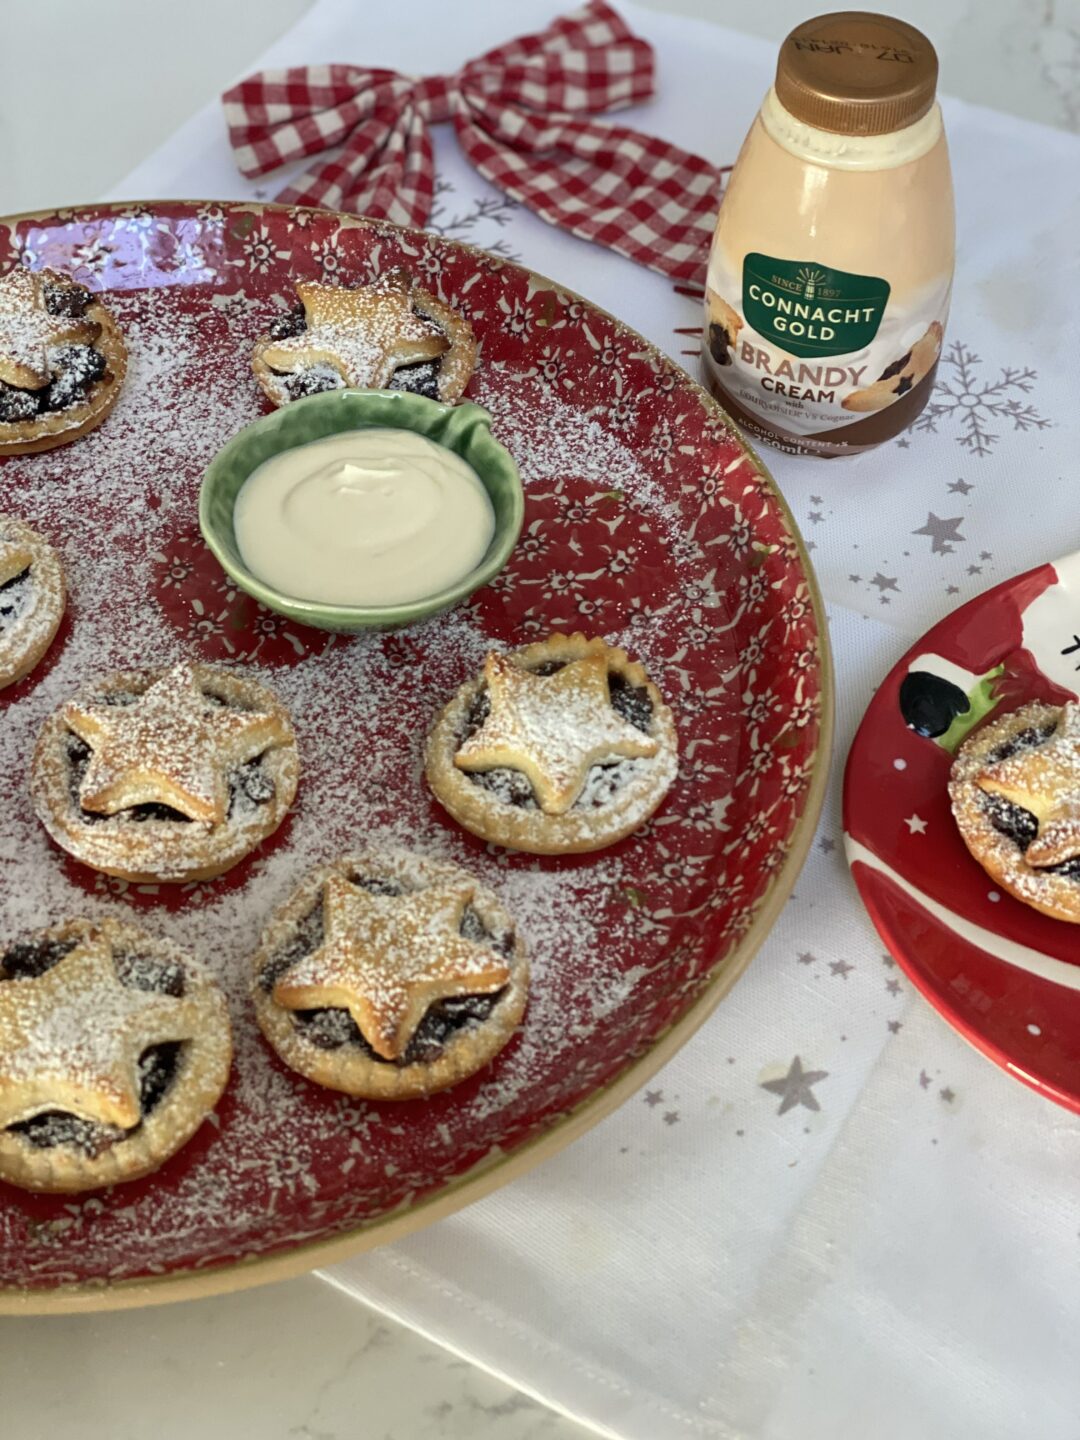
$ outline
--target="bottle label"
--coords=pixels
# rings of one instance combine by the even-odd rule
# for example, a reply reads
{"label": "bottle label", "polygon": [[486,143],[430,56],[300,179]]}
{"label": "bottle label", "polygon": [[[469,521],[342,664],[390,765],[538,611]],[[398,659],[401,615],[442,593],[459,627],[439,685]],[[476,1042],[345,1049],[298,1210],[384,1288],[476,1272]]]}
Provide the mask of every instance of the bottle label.
{"label": "bottle label", "polygon": [[951,286],[950,273],[918,289],[896,288],[887,278],[835,269],[826,260],[770,256],[754,251],[730,255],[718,236],[710,258],[705,305],[705,364],[711,380],[766,430],[795,437],[820,435],[852,425],[888,408],[931,377],[940,354]]}
{"label": "bottle label", "polygon": [[762,337],[792,355],[803,358],[827,357],[850,353],[866,348],[877,334],[891,290],[887,280],[828,268],[811,262],[782,260],[757,253],[748,253],[743,261],[742,300],[745,319]]}

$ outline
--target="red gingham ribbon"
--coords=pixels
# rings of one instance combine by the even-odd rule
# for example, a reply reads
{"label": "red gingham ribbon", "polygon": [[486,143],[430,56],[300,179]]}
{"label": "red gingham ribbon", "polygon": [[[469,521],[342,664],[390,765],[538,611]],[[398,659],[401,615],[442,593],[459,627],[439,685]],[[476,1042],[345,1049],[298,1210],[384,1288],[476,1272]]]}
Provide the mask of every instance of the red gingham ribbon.
{"label": "red gingham ribbon", "polygon": [[313,166],[277,197],[286,203],[342,209],[421,228],[430,216],[435,172],[428,124],[451,120],[466,156],[484,177],[551,223],[679,280],[701,280],[722,187],[722,172],[699,156],[630,129],[576,117],[631,106],[654,92],[654,54],[604,0],[591,0],[582,9],[554,21],[547,29],[494,48],[449,77],[410,78],[391,71],[338,64],[262,72],[242,81],[222,96],[230,137],[240,170],[249,178],[263,175],[290,161],[335,148],[336,155]]}

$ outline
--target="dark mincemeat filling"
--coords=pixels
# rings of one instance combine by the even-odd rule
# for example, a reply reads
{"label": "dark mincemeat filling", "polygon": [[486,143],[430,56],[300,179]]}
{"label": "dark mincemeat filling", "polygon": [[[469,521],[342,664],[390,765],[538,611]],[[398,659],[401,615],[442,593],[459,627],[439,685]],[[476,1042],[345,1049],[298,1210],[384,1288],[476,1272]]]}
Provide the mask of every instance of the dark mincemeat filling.
{"label": "dark mincemeat filling", "polygon": [[879,377],[879,381],[884,381],[900,374],[911,361],[911,350],[885,368]]}
{"label": "dark mincemeat filling", "polygon": [[[350,1044],[371,1060],[403,1066],[437,1060],[456,1032],[487,1020],[506,991],[506,987],[492,994],[466,995],[438,1001],[429,1007],[402,1058],[388,1062],[370,1047],[347,1009],[323,1008],[293,1012],[293,1022],[304,1037],[319,1049],[334,1050]],[[268,961],[259,978],[260,988],[268,994],[293,964],[319,947],[324,939],[322,901],[300,921],[288,943]],[[463,913],[460,933],[467,938],[488,945],[507,959],[513,954],[514,938],[511,932],[495,936],[487,930],[478,912],[470,904]],[[393,896],[405,893],[403,886],[382,877],[349,876],[352,883],[379,895]]]}
{"label": "dark mincemeat filling", "polygon": [[64,283],[46,282],[44,289],[44,301],[47,312],[53,316],[77,319],[82,319],[93,300],[91,292],[83,287],[72,283]]}
{"label": "dark mincemeat filling", "polygon": [[[1038,820],[1032,813],[1001,796],[983,792],[981,799],[982,809],[996,830],[1016,845],[1021,854],[1025,854],[1038,834]],[[1056,725],[1028,727],[994,750],[986,758],[987,764],[997,764],[1022,751],[1040,746],[1055,733]],[[1040,873],[1059,874],[1071,879],[1080,879],[1080,855],[1053,866],[1037,867]]]}
{"label": "dark mincemeat filling", "polygon": [[[38,390],[23,389],[0,382],[0,422],[10,423],[31,420],[42,414],[57,412],[84,401],[91,387],[106,375],[107,365],[105,356],[92,345],[69,343],[51,350],[52,379]],[[53,316],[81,320],[93,300],[92,294],[79,285],[46,283],[44,290],[45,309]]]}
{"label": "dark mincemeat filling", "polygon": [[709,324],[708,335],[708,341],[709,351],[714,361],[723,367],[733,363],[731,353],[731,340],[727,328],[715,322]]}
{"label": "dark mincemeat filling", "polygon": [[402,1067],[437,1060],[453,1037],[462,1030],[486,1021],[505,992],[505,988],[492,994],[464,996],[439,1001],[429,1007],[403,1055],[397,1060],[388,1062],[369,1046],[349,1012],[338,1008],[294,1012],[294,1021],[304,1037],[320,1049],[334,1050],[348,1044],[358,1049],[369,1059]]}
{"label": "dark mincemeat filling", "polygon": [[21,613],[30,589],[30,571],[29,567],[0,586],[0,632],[3,632],[7,624],[18,618]]}
{"label": "dark mincemeat filling", "polygon": [[[341,377],[333,367],[323,364],[292,372],[273,372],[280,376],[284,388],[290,399],[296,399],[345,387]],[[391,377],[388,388],[418,394],[438,401],[439,360],[433,360],[398,367]],[[306,332],[307,327],[305,311],[302,305],[274,318],[268,326],[268,335],[275,340],[291,338]]]}
{"label": "dark mincemeat filling", "polygon": [[[509,768],[497,768],[482,772],[463,772],[469,781],[487,790],[503,803],[519,808],[535,808],[536,802],[532,784],[523,773]],[[612,708],[625,720],[644,733],[649,733],[653,715],[653,706],[647,688],[631,686],[619,673],[610,673],[608,681]],[[458,741],[459,746],[479,731],[490,713],[490,703],[486,686],[482,686],[474,698],[466,715],[464,727]],[[599,805],[609,801],[619,786],[614,783],[602,790],[596,789],[593,796],[594,804]],[[563,662],[546,662],[532,672],[542,676],[552,675],[565,667]],[[597,766],[598,770],[616,772],[618,765]]]}
{"label": "dark mincemeat filling", "polygon": [[[109,820],[123,819],[138,823],[149,821],[168,821],[185,824],[191,823],[190,818],[174,808],[158,803],[139,804],[110,816],[81,808],[80,789],[91,758],[91,747],[73,732],[68,735],[66,747],[69,767],[69,789],[73,804],[84,822],[91,825]],[[262,766],[262,756],[256,756],[229,775],[230,801],[227,818],[232,818],[238,803],[245,801],[257,806],[271,802],[276,792],[274,782]],[[139,696],[120,692],[96,698],[96,703],[120,706],[132,704]],[[205,692],[204,697],[209,703],[227,709],[227,701],[212,692]]]}
{"label": "dark mincemeat filling", "polygon": [[306,316],[303,305],[298,305],[292,309],[277,316],[271,320],[268,326],[268,336],[274,340],[281,340],[295,337],[305,332],[307,328]]}
{"label": "dark mincemeat filling", "polygon": [[434,400],[440,400],[439,383],[440,362],[436,359],[398,367],[394,372],[389,382],[388,389],[410,392]]}
{"label": "dark mincemeat filling", "polygon": [[42,941],[18,942],[10,946],[0,957],[0,982],[35,978],[47,972],[76,947],[77,941]]}
{"label": "dark mincemeat filling", "polygon": [[[19,1134],[37,1149],[67,1144],[94,1158],[136,1132],[137,1126],[130,1131],[89,1121],[70,1113],[56,1109],[7,1127],[11,1133]],[[186,984],[182,965],[137,952],[116,952],[113,957],[119,980],[127,987],[182,998]],[[147,1048],[139,1058],[140,1103],[144,1119],[158,1106],[170,1088],[178,1069],[183,1042],[169,1042]],[[0,982],[32,979],[45,973],[74,949],[77,941],[49,941],[16,942],[0,956]]]}
{"label": "dark mincemeat filling", "polygon": [[1057,728],[1056,722],[1038,727],[1030,726],[1014,735],[990,752],[985,758],[985,764],[998,764],[1020,752],[1041,745],[1055,733]]}
{"label": "dark mincemeat filling", "polygon": [[[46,1149],[64,1145],[76,1148],[90,1158],[96,1158],[117,1143],[131,1137],[139,1129],[138,1125],[129,1130],[90,1121],[65,1111],[49,1111],[8,1127],[9,1132],[23,1136],[35,1148]],[[159,1105],[171,1086],[177,1072],[182,1044],[178,1041],[151,1047],[144,1051],[139,1060],[140,1103],[144,1120]]]}
{"label": "dark mincemeat filling", "polygon": [[345,382],[335,368],[326,363],[292,372],[273,372],[282,379],[283,386],[290,400],[300,399],[307,396],[345,388]]}
{"label": "dark mincemeat filling", "polygon": [[309,913],[299,921],[289,940],[270,958],[260,973],[259,984],[265,994],[270,994],[277,983],[288,970],[301,959],[317,950],[324,942],[324,917],[321,896],[319,901]]}

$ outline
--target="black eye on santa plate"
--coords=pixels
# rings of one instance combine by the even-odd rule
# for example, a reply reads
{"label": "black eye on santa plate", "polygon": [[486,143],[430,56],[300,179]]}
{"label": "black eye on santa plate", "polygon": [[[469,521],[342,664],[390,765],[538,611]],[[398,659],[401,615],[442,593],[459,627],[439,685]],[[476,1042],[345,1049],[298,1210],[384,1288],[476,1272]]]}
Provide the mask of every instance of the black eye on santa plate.
{"label": "black eye on santa plate", "polygon": [[932,673],[924,671],[912,671],[906,676],[900,686],[899,703],[903,718],[908,727],[925,738],[935,738],[947,732],[956,716],[967,713],[971,708],[969,698],[957,685]]}

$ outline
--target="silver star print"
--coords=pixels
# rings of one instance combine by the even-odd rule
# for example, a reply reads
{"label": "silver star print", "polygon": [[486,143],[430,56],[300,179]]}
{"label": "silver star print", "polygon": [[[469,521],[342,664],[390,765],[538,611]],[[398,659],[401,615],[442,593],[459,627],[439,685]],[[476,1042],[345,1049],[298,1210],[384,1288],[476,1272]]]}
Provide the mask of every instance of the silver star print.
{"label": "silver star print", "polygon": [[950,1087],[945,1087],[939,1091],[940,1098],[947,1103],[951,1103],[955,1098],[955,1094]]}
{"label": "silver star print", "polygon": [[930,511],[925,525],[911,533],[915,535],[926,535],[932,538],[932,553],[944,554],[953,553],[953,545],[949,542],[965,543],[966,538],[958,532],[964,517],[940,518]]}
{"label": "silver star print", "polygon": [[893,979],[887,982],[885,987],[890,994],[897,995],[902,992],[902,988],[900,984],[897,980]]}
{"label": "silver star print", "polygon": [[888,1028],[891,1034],[897,1034],[902,1028],[902,1022],[891,1020],[888,1023]]}
{"label": "silver star print", "polygon": [[679,1122],[680,1117],[678,1111],[669,1111],[664,1114],[663,1118],[665,1123],[670,1126]]}
{"label": "silver star print", "polygon": [[948,486],[948,490],[952,493],[957,493],[966,495],[975,488],[974,485],[961,478]]}
{"label": "silver star print", "polygon": [[799,964],[810,966],[815,963],[817,957],[811,952],[803,952],[797,956]]}
{"label": "silver star print", "polygon": [[830,962],[829,968],[832,974],[841,976],[846,981],[848,974],[856,967],[842,959]]}
{"label": "silver star print", "polygon": [[876,572],[870,583],[882,592],[889,591],[894,591],[898,592],[899,589],[896,577],[886,577],[880,572]]}
{"label": "silver star print", "polygon": [[823,853],[828,854],[834,852],[837,843],[832,838],[824,837],[819,840],[819,848]]}
{"label": "silver star print", "polygon": [[940,423],[951,421],[959,432],[954,437],[957,443],[974,455],[981,457],[988,455],[1001,436],[989,427],[1003,420],[1011,421],[1015,431],[1042,430],[1053,423],[1022,397],[1030,393],[1038,376],[1032,368],[1001,367],[998,379],[987,379],[978,372],[982,359],[962,342],[954,341],[943,356],[931,400],[912,427],[913,431],[937,433]]}
{"label": "silver star print", "polygon": [[762,1088],[782,1098],[776,1115],[782,1115],[798,1106],[819,1112],[821,1106],[813,1092],[813,1086],[828,1077],[829,1072],[822,1070],[804,1071],[800,1057],[796,1054],[785,1077],[760,1083]]}
{"label": "silver star print", "polygon": [[931,1077],[927,1074],[925,1070],[920,1070],[919,1083],[921,1089],[928,1089],[931,1083]]}
{"label": "silver star print", "polygon": [[663,1096],[662,1090],[652,1090],[644,1092],[644,1102],[651,1108],[662,1102]]}

